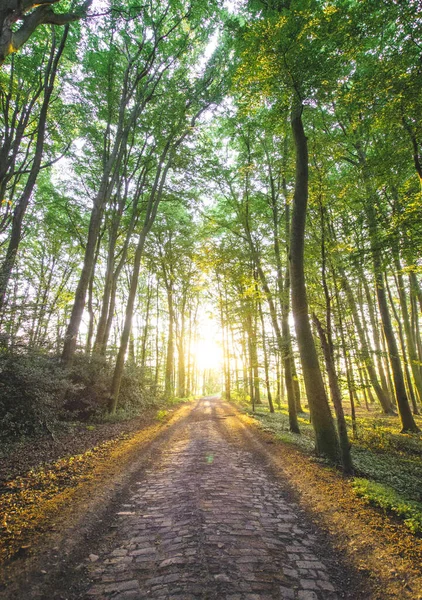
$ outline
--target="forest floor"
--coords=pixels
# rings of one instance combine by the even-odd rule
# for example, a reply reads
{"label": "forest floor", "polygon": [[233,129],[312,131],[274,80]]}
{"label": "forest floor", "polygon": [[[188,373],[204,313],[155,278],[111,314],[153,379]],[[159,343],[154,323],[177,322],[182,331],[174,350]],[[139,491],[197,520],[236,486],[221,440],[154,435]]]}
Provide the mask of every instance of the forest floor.
{"label": "forest floor", "polygon": [[[0,510],[5,513],[3,556],[8,558],[3,565],[0,598],[51,599],[57,600],[153,598],[263,600],[271,598],[305,600],[422,598],[422,540],[393,518],[374,509],[355,495],[349,480],[291,445],[276,439],[274,433],[263,430],[255,420],[222,400],[207,398],[142,423],[119,424],[106,442],[96,428],[96,438],[72,449],[72,456],[53,455],[53,462],[25,474],[15,471],[2,489]],[[6,554],[5,545],[14,550]]]}

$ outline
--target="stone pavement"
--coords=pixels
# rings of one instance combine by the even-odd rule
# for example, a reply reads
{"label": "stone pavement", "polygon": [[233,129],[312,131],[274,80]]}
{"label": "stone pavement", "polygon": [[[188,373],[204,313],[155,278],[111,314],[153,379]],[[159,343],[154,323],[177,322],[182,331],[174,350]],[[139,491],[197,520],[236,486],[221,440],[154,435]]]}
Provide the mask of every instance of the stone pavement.
{"label": "stone pavement", "polygon": [[244,449],[224,433],[225,421],[233,410],[219,400],[201,400],[185,424],[179,428],[156,464],[144,473],[126,504],[120,507],[113,540],[114,548],[104,553],[93,547],[90,565],[91,586],[83,597],[89,600],[175,599],[186,600],[258,600],[277,599],[300,600],[336,600],[337,596],[317,547],[316,538],[301,527],[298,516],[298,506],[285,498],[281,484],[277,483],[253,453]]}

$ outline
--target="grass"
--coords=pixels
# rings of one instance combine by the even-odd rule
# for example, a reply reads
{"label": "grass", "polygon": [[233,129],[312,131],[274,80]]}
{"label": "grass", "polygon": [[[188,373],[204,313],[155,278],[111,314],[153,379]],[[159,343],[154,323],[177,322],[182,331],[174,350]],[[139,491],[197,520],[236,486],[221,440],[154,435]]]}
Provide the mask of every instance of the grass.
{"label": "grass", "polygon": [[[369,412],[357,418],[357,438],[351,438],[351,419],[347,417],[355,475],[351,482],[354,492],[368,503],[398,517],[414,534],[422,534],[422,436],[418,434],[401,434],[399,419]],[[254,414],[248,407],[247,413],[257,420],[263,429],[273,434],[275,438],[284,443],[292,444],[308,455],[312,455],[314,451],[314,432],[307,413],[301,413],[298,417],[301,435],[290,433],[287,406],[283,405],[272,415],[266,406],[258,406]],[[422,421],[419,417],[418,424],[422,427]]]}

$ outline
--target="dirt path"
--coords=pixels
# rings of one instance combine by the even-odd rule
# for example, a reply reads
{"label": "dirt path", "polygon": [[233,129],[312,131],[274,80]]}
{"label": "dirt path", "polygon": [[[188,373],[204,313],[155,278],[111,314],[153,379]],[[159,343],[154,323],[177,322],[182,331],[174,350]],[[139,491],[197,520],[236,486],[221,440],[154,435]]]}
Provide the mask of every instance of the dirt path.
{"label": "dirt path", "polygon": [[217,399],[202,399],[170,429],[164,439],[154,447],[148,464],[135,469],[131,478],[110,505],[108,512],[92,534],[71,556],[57,554],[45,573],[39,573],[35,581],[29,574],[25,582],[5,588],[1,597],[8,598],[74,600],[79,599],[104,600],[155,599],[259,600],[274,599],[309,600],[333,600],[340,597],[365,598],[361,580],[342,563],[340,556],[334,555],[324,534],[316,529],[296,500],[287,482],[275,478],[267,459],[267,453],[247,430],[231,406]]}

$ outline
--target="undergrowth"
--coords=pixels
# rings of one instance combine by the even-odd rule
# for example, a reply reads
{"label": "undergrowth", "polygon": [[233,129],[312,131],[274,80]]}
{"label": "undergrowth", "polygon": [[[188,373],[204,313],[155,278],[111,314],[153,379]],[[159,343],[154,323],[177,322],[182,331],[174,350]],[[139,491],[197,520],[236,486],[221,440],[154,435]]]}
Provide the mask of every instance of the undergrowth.
{"label": "undergrowth", "polygon": [[[346,417],[348,422],[355,476],[352,480],[352,487],[355,493],[370,504],[379,508],[400,518],[413,533],[422,534],[422,436],[418,434],[400,434],[400,423],[398,417],[370,416],[357,418],[357,438],[352,437],[350,417]],[[301,434],[294,434],[289,431],[288,410],[283,404],[275,413],[271,414],[266,406],[258,406],[254,412],[247,408],[247,413],[258,421],[263,429],[271,433],[283,443],[293,444],[306,454],[314,455],[314,432],[307,413],[299,413],[298,418]]]}
{"label": "undergrowth", "polygon": [[118,411],[111,415],[107,412],[109,393],[113,372],[113,363],[100,356],[88,356],[82,353],[76,354],[71,368],[64,368],[58,356],[52,356],[38,352],[12,353],[0,350],[0,413],[3,417],[0,421],[0,441],[2,445],[25,438],[45,435],[54,437],[56,433],[64,431],[74,422],[93,424],[104,423],[117,423],[141,416],[150,410],[176,406],[182,402],[186,402],[189,398],[166,398],[162,387],[156,384],[154,374],[147,368],[143,368],[132,363],[125,365],[119,397]]}
{"label": "undergrowth", "polygon": [[394,514],[403,520],[407,527],[414,533],[422,534],[422,503],[409,500],[404,498],[393,488],[387,485],[363,478],[354,478],[352,485],[356,494],[370,504],[383,509],[386,511]]}

